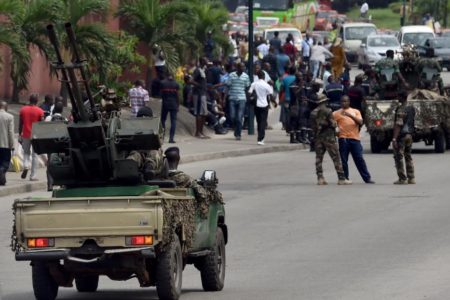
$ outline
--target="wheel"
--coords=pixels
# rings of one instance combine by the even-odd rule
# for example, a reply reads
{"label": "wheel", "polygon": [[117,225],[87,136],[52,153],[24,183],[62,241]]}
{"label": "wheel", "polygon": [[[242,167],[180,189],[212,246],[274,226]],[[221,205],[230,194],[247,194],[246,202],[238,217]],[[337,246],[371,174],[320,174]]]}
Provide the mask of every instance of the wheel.
{"label": "wheel", "polygon": [[225,241],[223,233],[221,228],[217,228],[216,235],[216,239],[213,252],[203,258],[203,261],[200,268],[202,284],[204,291],[218,291],[222,290],[224,286],[225,274],[226,263],[225,246]]}
{"label": "wheel", "polygon": [[371,136],[370,142],[371,150],[372,153],[381,153],[383,149],[383,143],[378,140],[375,136]]}
{"label": "wheel", "polygon": [[156,271],[156,288],[160,300],[176,300],[180,298],[182,283],[182,275],[183,265],[181,245],[178,236],[174,235],[171,243],[166,251],[160,254],[157,260]]}
{"label": "wheel", "polygon": [[76,287],[79,292],[88,292],[92,293],[97,291],[99,280],[99,276],[97,275],[89,275],[91,276],[76,277],[75,280]]}
{"label": "wheel", "polygon": [[446,149],[445,143],[446,145],[446,139],[445,135],[441,132],[440,132],[438,133],[437,133],[434,139],[434,145],[435,153],[444,153]]}
{"label": "wheel", "polygon": [[39,262],[34,262],[32,265],[32,281],[35,298],[38,300],[52,300],[56,299],[58,292],[59,286],[51,275],[48,268],[45,263]]}

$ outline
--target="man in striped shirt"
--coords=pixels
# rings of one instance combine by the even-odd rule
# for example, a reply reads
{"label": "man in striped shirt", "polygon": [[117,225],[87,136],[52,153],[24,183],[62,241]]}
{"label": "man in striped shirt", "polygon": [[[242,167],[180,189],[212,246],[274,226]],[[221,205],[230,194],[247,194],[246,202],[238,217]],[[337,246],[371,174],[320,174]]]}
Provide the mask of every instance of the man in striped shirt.
{"label": "man in striped shirt", "polygon": [[130,89],[128,93],[130,101],[132,115],[136,116],[139,109],[145,106],[148,101],[149,103],[149,94],[147,90],[143,88],[143,84],[141,80],[137,80],[134,87]]}
{"label": "man in striped shirt", "polygon": [[250,80],[248,75],[244,71],[246,66],[242,63],[237,65],[237,71],[230,74],[230,76],[226,84],[229,88],[229,99],[230,115],[235,125],[234,135],[237,141],[241,139],[242,125],[244,114],[247,96],[246,92],[250,85]]}

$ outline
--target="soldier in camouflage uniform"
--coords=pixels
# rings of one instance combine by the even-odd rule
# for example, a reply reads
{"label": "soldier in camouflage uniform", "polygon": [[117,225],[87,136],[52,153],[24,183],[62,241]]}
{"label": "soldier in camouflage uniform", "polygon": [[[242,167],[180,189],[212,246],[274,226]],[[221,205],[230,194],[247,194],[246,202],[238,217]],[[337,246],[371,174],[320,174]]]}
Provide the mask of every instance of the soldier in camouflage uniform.
{"label": "soldier in camouflage uniform", "polygon": [[311,123],[315,141],[316,163],[316,171],[318,179],[318,185],[326,185],[327,183],[324,178],[322,165],[325,152],[328,152],[335,166],[338,177],[338,185],[347,185],[352,183],[348,180],[345,177],[336,140],[336,129],[337,125],[332,115],[332,110],[326,106],[328,100],[326,96],[322,94],[319,96],[317,101],[318,107],[311,112]]}
{"label": "soldier in camouflage uniform", "polygon": [[[433,57],[435,57],[434,48],[427,48],[426,53],[426,57],[420,59],[416,67],[416,71],[419,75],[419,88],[429,90],[438,93],[444,97],[445,93],[443,81],[439,73],[442,72],[442,68],[438,61]],[[433,69],[437,74],[430,79],[428,77],[427,79],[424,71],[426,68]]]}
{"label": "soldier in camouflage uniform", "polygon": [[[400,104],[395,111],[394,130],[392,142],[394,153],[394,158],[397,172],[399,179],[393,183],[395,184],[415,184],[414,166],[411,154],[413,140],[412,135],[414,132],[414,128],[415,108],[407,105],[407,92],[401,91],[398,96]],[[404,160],[406,165],[406,172],[405,174]]]}
{"label": "soldier in camouflage uniform", "polygon": [[[407,87],[407,85],[401,73],[399,68],[399,64],[394,60],[394,51],[389,49],[386,53],[386,58],[382,59],[376,63],[375,67],[375,71],[377,72],[379,84],[378,89],[379,98],[387,100],[396,98],[400,83]],[[393,74],[392,78],[388,78],[383,74],[383,70],[393,69]]]}

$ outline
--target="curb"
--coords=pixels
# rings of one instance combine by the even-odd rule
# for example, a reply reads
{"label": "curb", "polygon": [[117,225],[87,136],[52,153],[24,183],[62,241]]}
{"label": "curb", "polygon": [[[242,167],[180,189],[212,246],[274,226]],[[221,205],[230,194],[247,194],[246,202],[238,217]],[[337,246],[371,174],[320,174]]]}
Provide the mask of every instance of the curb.
{"label": "curb", "polygon": [[[252,148],[236,150],[232,150],[220,152],[204,153],[196,155],[187,155],[182,158],[180,163],[182,164],[203,161],[227,158],[237,157],[270,153],[279,152],[285,152],[298,150],[302,150],[307,149],[301,144],[289,144],[287,145],[261,146],[257,148]],[[47,187],[46,181],[42,181],[38,182],[30,183],[25,183],[19,186],[10,186],[12,187],[5,186],[0,189],[0,197],[16,194],[26,193],[44,189]]]}

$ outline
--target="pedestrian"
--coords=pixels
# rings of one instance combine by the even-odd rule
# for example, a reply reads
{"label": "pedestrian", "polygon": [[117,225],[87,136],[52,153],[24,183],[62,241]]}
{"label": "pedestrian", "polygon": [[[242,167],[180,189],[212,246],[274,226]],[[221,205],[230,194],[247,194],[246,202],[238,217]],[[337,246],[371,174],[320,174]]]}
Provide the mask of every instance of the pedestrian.
{"label": "pedestrian", "polygon": [[[53,114],[46,117],[44,121],[47,122],[67,122],[67,119],[62,115],[64,106],[63,102],[59,101],[55,102],[53,112]],[[47,191],[52,191],[53,189],[53,179],[49,171],[49,166],[51,159],[51,154],[53,153],[48,153],[47,156],[47,168],[46,172],[47,176]]]}
{"label": "pedestrian", "polygon": [[366,93],[365,92],[363,85],[363,76],[360,74],[355,77],[354,85],[350,87],[347,94],[350,100],[350,107],[354,109],[356,109],[362,112],[362,105],[364,101]]}
{"label": "pedestrian", "polygon": [[329,78],[332,74],[332,67],[330,63],[326,63],[324,67],[323,80],[323,88],[325,89],[329,82]]}
{"label": "pedestrian", "polygon": [[[411,153],[413,140],[412,136],[414,133],[415,123],[414,125],[415,114],[415,110],[413,106],[408,105],[407,100],[407,95],[406,91],[400,91],[398,94],[399,106],[395,109],[394,127],[392,143],[394,155],[395,164],[398,176],[398,180],[393,183],[396,184],[415,184],[414,166]],[[406,173],[405,170],[405,166],[406,164]]]}
{"label": "pedestrian", "polygon": [[207,102],[207,88],[206,73],[207,59],[203,57],[199,59],[199,64],[195,70],[192,77],[193,91],[193,110],[196,117],[196,128],[195,137],[205,139],[210,138],[204,134],[203,130],[206,120],[206,116],[208,115]]}
{"label": "pedestrian", "polygon": [[370,184],[375,183],[372,180],[365,161],[363,157],[363,148],[360,141],[360,129],[363,125],[363,119],[359,110],[350,107],[350,98],[345,95],[341,99],[341,108],[333,113],[333,117],[337,123],[338,133],[339,150],[344,173],[347,180],[349,180],[349,173],[348,162],[349,154],[351,154],[355,164],[361,176],[365,183]]}
{"label": "pedestrian", "polygon": [[242,63],[238,63],[236,72],[231,73],[229,78],[226,84],[229,88],[229,98],[230,116],[234,124],[235,128],[234,135],[237,140],[241,140],[242,122],[243,120],[247,97],[247,90],[250,85],[250,80],[248,75],[244,71],[246,66]]}
{"label": "pedestrian", "polygon": [[282,48],[279,51],[279,52],[276,57],[276,64],[278,71],[278,76],[281,77],[284,75],[286,68],[290,66],[291,65],[289,56],[285,54]]}
{"label": "pedestrian", "polygon": [[313,41],[311,37],[310,33],[306,33],[305,37],[302,41],[301,45],[302,53],[302,59],[303,63],[307,66],[309,66],[310,59],[311,53],[311,48],[313,44]]}
{"label": "pedestrian", "polygon": [[6,174],[9,168],[12,153],[14,150],[14,119],[13,115],[7,112],[7,103],[4,101],[0,101],[0,186],[4,186],[6,183]]}
{"label": "pedestrian", "polygon": [[208,31],[206,40],[204,44],[204,53],[208,60],[212,61],[213,59],[213,54],[215,47],[215,42],[213,38],[212,37],[212,31]]}
{"label": "pedestrian", "polygon": [[269,51],[270,47],[266,41],[264,40],[263,39],[261,43],[258,47],[257,45],[257,48],[259,52],[264,57],[269,54]]}
{"label": "pedestrian", "polygon": [[267,83],[265,79],[266,75],[263,70],[259,70],[257,74],[258,79],[252,83],[249,90],[249,94],[256,93],[256,102],[255,113],[257,124],[257,129],[258,133],[257,142],[258,145],[264,145],[265,133],[267,121],[269,106],[270,105],[268,100],[271,95],[273,95],[273,87]]}
{"label": "pedestrian", "polygon": [[294,63],[297,56],[297,48],[291,43],[291,39],[288,37],[287,36],[285,44],[283,46],[283,51],[290,59],[291,64],[293,64]]}
{"label": "pedestrian", "polygon": [[306,90],[304,87],[303,74],[300,72],[296,72],[295,76],[295,80],[289,87],[290,91],[289,114],[289,123],[290,143],[293,144],[300,143],[304,143],[304,139],[301,135],[301,108],[303,100],[306,99]]}
{"label": "pedestrian", "polygon": [[310,65],[311,71],[313,75],[313,80],[314,80],[319,77],[321,65],[323,65],[326,63],[326,59],[331,58],[333,58],[333,54],[327,49],[315,41],[315,42],[311,49]]}
{"label": "pedestrian", "polygon": [[337,37],[331,48],[330,47],[330,51],[333,55],[333,57],[331,61],[332,69],[332,73],[334,77],[334,78],[339,79],[343,73],[344,67],[348,62],[347,61],[345,51],[342,44],[342,39]]}
{"label": "pedestrian", "polygon": [[341,81],[334,79],[336,78],[332,75],[327,79],[329,80],[328,84],[325,89],[324,92],[327,96],[329,100],[329,107],[334,111],[338,110],[341,106],[341,98],[344,94],[344,86],[339,82]]}
{"label": "pedestrian", "polygon": [[290,133],[290,124],[289,126],[290,118],[290,111],[289,111],[291,99],[291,93],[290,87],[292,83],[296,80],[295,73],[296,75],[296,70],[295,66],[291,66],[288,70],[288,75],[283,78],[281,82],[280,90],[283,91],[284,97],[283,104],[281,109],[284,111],[285,123],[285,128],[287,133]]}
{"label": "pedestrian", "polygon": [[147,90],[143,88],[143,83],[140,79],[134,82],[134,87],[129,90],[128,93],[129,98],[131,107],[131,113],[135,116],[136,116],[139,109],[145,106],[149,101],[150,100],[148,91]]}
{"label": "pedestrian", "polygon": [[365,0],[361,6],[360,11],[360,17],[364,19],[368,17],[367,16],[369,10],[369,6],[367,2]]}
{"label": "pedestrian", "polygon": [[275,55],[277,55],[280,51],[282,47],[282,43],[279,37],[279,32],[277,31],[274,32],[274,36],[271,40],[270,38],[269,44],[272,48],[273,47]]}
{"label": "pedestrian", "polygon": [[[275,51],[273,47],[269,47],[269,53],[265,56],[263,58],[263,68],[264,69],[268,72],[273,82],[276,82],[278,79],[279,73],[278,75],[277,60],[277,55],[275,55]],[[267,65],[268,63],[268,67],[267,69]]]}
{"label": "pedestrian", "polygon": [[54,99],[52,95],[47,94],[44,98],[44,103],[41,104],[40,107],[44,112],[44,116],[46,117],[51,115],[54,105]]}
{"label": "pedestrian", "polygon": [[173,75],[169,73],[165,79],[161,83],[162,110],[161,111],[161,122],[165,133],[166,127],[166,123],[167,115],[170,114],[171,128],[170,127],[169,143],[175,143],[174,139],[176,128],[177,115],[179,108],[180,101],[179,96],[179,92],[180,88],[178,83],[174,79]]}
{"label": "pedestrian", "polygon": [[162,78],[164,75],[166,67],[166,61],[164,52],[163,52],[161,47],[157,44],[155,44],[152,49],[152,53],[156,72],[157,78]]}
{"label": "pedestrian", "polygon": [[38,161],[37,155],[32,149],[31,141],[32,129],[33,123],[39,122],[44,119],[44,111],[37,106],[38,102],[38,97],[35,93],[29,96],[29,105],[22,107],[19,113],[20,117],[19,122],[19,133],[20,135],[19,140],[22,145],[24,153],[24,159],[23,163],[24,165],[24,169],[21,175],[21,179],[25,179],[30,168],[30,155],[31,157],[31,166],[30,181],[38,181],[37,177],[35,177],[35,173]]}
{"label": "pedestrian", "polygon": [[323,166],[322,166],[324,155],[327,151],[333,161],[338,178],[338,185],[347,185],[351,184],[351,181],[347,180],[343,170],[336,139],[336,129],[337,125],[333,117],[331,109],[326,106],[328,99],[324,94],[318,96],[317,108],[311,112],[311,120],[315,146],[316,158],[316,172],[318,180],[317,185],[328,185],[323,174]]}

